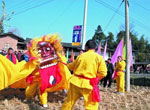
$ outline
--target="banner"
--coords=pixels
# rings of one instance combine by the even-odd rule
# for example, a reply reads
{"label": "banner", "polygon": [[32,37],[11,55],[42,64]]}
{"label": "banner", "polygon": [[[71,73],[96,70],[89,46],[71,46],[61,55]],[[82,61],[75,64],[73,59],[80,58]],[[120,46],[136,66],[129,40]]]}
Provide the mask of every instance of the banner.
{"label": "banner", "polygon": [[107,41],[106,41],[104,49],[103,55],[104,61],[105,59],[107,47]]}
{"label": "banner", "polygon": [[101,43],[99,43],[97,52],[100,56],[101,52]]}
{"label": "banner", "polygon": [[130,63],[130,67],[133,66],[133,62],[132,49],[132,45],[131,40],[130,38],[129,45],[129,55]]}
{"label": "banner", "polygon": [[79,26],[74,26],[73,29],[73,33],[72,46],[80,46],[81,39],[81,35],[82,25],[77,25]]}
{"label": "banner", "polygon": [[[119,56],[122,56],[125,61],[126,59],[126,45],[123,46],[123,37],[122,39],[118,45],[116,50],[115,50],[114,54],[111,59],[113,60],[111,61],[113,65],[114,65],[117,60],[118,55]],[[130,63],[130,67],[133,66],[133,62],[132,49],[131,39],[130,38],[129,45],[129,55]]]}
{"label": "banner", "polygon": [[115,51],[111,59],[112,64],[114,65],[117,60],[118,55],[119,56],[122,56],[123,54],[123,38],[122,38]]}

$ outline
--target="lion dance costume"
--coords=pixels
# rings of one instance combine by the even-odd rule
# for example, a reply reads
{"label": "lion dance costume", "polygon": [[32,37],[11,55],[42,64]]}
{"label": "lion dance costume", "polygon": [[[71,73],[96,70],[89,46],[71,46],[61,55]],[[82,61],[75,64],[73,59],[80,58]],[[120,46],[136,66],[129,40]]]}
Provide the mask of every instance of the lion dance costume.
{"label": "lion dance costume", "polygon": [[[2,67],[2,70],[0,70],[0,89],[4,89],[5,88],[9,85],[13,84],[14,87],[19,88],[24,88],[27,84],[26,93],[25,91],[26,96],[26,100],[30,99],[30,98],[34,97],[34,96],[36,92],[36,88],[38,88],[40,100],[42,105],[46,105],[47,103],[47,92],[59,91],[60,90],[64,89],[68,89],[68,79],[69,79],[71,75],[66,65],[65,66],[66,60],[66,59],[64,55],[63,54],[63,49],[61,44],[61,40],[59,39],[57,34],[51,34],[53,35],[49,35],[38,38],[33,39],[27,47],[28,48],[29,62],[25,62],[25,61],[18,63],[14,65],[9,61],[4,58],[0,54],[0,67]],[[23,82],[25,78],[27,83]],[[7,66],[9,63],[9,67]]]}

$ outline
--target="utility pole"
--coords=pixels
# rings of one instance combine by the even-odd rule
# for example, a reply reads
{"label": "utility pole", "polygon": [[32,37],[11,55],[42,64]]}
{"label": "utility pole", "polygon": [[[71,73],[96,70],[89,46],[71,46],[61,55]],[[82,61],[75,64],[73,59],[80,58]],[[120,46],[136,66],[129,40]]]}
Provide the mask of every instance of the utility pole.
{"label": "utility pole", "polygon": [[82,49],[85,49],[85,40],[86,34],[86,30],[87,16],[87,12],[88,0],[85,0],[84,14],[83,28],[83,32],[82,41]]}
{"label": "utility pole", "polygon": [[129,6],[128,0],[125,0],[125,25],[126,29],[125,27],[126,31],[126,91],[128,91],[129,93],[130,89],[130,66],[129,53],[129,14],[128,10]]}

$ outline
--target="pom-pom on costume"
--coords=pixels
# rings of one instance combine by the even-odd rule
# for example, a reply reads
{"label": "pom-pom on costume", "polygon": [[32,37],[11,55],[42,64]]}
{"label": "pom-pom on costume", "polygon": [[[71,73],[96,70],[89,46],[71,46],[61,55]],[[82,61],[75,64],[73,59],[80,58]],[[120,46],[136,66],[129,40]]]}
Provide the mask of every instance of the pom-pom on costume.
{"label": "pom-pom on costume", "polygon": [[73,75],[70,79],[70,87],[68,91],[68,95],[66,100],[63,106],[62,105],[62,110],[72,110],[73,105],[74,105],[78,98],[80,98],[82,95],[84,98],[85,104],[85,108],[88,110],[98,110],[98,103],[100,100],[98,86],[99,79],[100,80],[107,75],[107,70],[106,65],[104,60],[101,56],[94,52],[94,50],[88,50],[87,52],[83,53],[79,56],[77,58],[74,62],[70,63],[67,65],[68,67],[72,72],[73,69]]}

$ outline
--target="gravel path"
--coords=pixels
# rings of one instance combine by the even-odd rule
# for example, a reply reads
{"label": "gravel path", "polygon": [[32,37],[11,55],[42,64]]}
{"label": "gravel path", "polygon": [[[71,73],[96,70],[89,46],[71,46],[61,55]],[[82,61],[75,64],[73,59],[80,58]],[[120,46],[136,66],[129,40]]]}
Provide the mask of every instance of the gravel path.
{"label": "gravel path", "polygon": [[[106,89],[100,86],[99,89],[100,89],[101,101],[99,105],[99,110],[150,110],[150,87],[143,87],[135,86],[131,86],[131,90],[130,92],[126,92],[124,96],[116,94],[116,87],[114,83],[113,86],[111,89]],[[45,110],[43,107],[40,106],[38,96],[37,96],[32,100],[26,103],[23,102],[24,98],[25,98],[24,91],[25,90],[13,89],[6,89],[0,92],[0,110]],[[53,93],[49,93],[48,102],[48,104],[49,108],[47,109],[46,110],[60,110],[60,108],[62,105],[66,96],[66,94],[62,92],[55,92]],[[74,108],[74,110],[84,110],[84,101],[83,99],[79,99],[75,105]]]}

